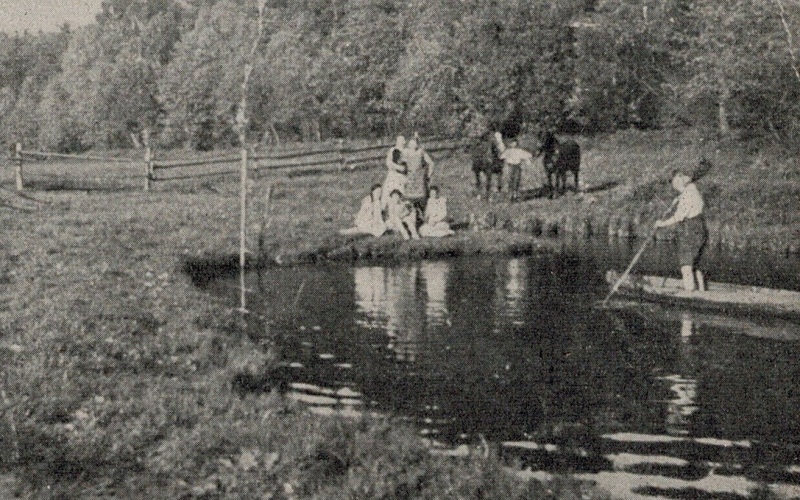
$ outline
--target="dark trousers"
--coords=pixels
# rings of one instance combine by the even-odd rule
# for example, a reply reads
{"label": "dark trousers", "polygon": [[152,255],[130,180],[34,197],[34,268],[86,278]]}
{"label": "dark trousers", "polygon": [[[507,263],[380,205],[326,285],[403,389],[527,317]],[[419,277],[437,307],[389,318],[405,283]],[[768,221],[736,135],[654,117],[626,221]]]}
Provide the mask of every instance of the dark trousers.
{"label": "dark trousers", "polygon": [[681,266],[689,266],[698,267],[708,239],[708,231],[703,214],[693,218],[682,221],[678,224],[679,236],[678,240],[679,252],[679,261]]}
{"label": "dark trousers", "polygon": [[516,165],[509,165],[509,192],[512,202],[518,198],[521,179],[521,173],[522,169],[520,164]]}
{"label": "dark trousers", "polygon": [[424,215],[427,202],[427,196],[418,197],[408,198],[408,200],[412,205],[416,211],[417,219],[417,227],[421,226],[422,219]]}

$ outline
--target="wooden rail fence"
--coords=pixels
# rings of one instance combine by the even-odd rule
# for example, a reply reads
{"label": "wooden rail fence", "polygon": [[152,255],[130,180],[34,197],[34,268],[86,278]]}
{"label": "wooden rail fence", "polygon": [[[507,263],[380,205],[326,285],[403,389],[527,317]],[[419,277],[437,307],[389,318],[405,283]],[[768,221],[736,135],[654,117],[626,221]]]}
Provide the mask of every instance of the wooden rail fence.
{"label": "wooden rail fence", "polygon": [[[174,181],[207,177],[230,175],[239,173],[239,169],[224,169],[220,170],[208,167],[238,164],[241,160],[240,155],[232,156],[188,159],[184,160],[157,160],[151,148],[147,145],[142,159],[106,156],[70,154],[23,149],[21,144],[17,142],[12,159],[14,164],[16,189],[22,192],[25,188],[23,169],[26,162],[56,159],[140,165],[144,191],[149,191],[156,182]],[[249,171],[257,173],[263,171],[292,170],[301,171],[310,167],[333,167],[331,171],[342,171],[353,170],[359,165],[376,162],[383,166],[384,152],[394,145],[388,142],[374,145],[354,146],[346,144],[342,139],[337,144],[329,147],[304,150],[273,151],[254,155],[250,158]],[[465,139],[442,137],[433,137],[420,140],[429,154],[455,150],[465,146]],[[199,172],[198,167],[207,167]]]}

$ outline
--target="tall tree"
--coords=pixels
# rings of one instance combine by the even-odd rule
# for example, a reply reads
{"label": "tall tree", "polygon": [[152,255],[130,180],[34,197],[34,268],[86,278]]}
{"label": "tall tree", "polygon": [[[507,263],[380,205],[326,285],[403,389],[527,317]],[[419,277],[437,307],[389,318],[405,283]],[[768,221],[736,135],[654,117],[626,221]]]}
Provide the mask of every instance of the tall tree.
{"label": "tall tree", "polygon": [[179,143],[188,147],[206,149],[219,145],[231,145],[236,143],[235,119],[244,60],[255,32],[255,21],[257,17],[251,5],[233,0],[223,0],[200,8],[193,29],[183,36],[159,83],[159,90],[163,98],[164,112],[164,139],[170,143]]}
{"label": "tall tree", "polygon": [[71,35],[69,28],[65,26],[57,33],[41,33],[36,36],[26,33],[10,36],[0,33],[0,88],[5,89],[7,108],[0,118],[4,140],[19,141],[30,144],[36,141],[40,123],[35,115],[35,111],[50,80],[61,72],[61,59]]}
{"label": "tall tree", "polygon": [[663,86],[671,73],[669,48],[671,43],[670,12],[664,2],[635,0],[610,0],[593,9],[591,14],[574,22],[577,49],[575,74],[576,82],[575,94],[570,104],[572,117],[587,131],[612,130],[633,125],[649,128],[659,126],[659,110],[662,102]]}
{"label": "tall tree", "polygon": [[405,26],[404,3],[398,0],[352,0],[348,4],[346,13],[332,30],[327,50],[323,52],[324,91],[329,96],[322,105],[323,117],[338,134],[348,133],[385,134],[389,124],[387,120],[390,110],[385,101],[387,81],[391,80],[397,69],[398,63],[403,54],[408,35]]}
{"label": "tall tree", "polygon": [[785,108],[792,103],[779,95],[786,92],[795,98],[798,94],[797,86],[786,82],[786,77],[790,76],[791,66],[788,53],[778,47],[785,46],[779,13],[770,3],[756,0],[733,0],[717,1],[706,0],[685,4],[679,25],[684,41],[685,50],[676,53],[690,74],[683,88],[685,102],[712,103],[716,109],[716,123],[719,133],[729,135],[732,125],[748,128],[767,128],[780,108]]}

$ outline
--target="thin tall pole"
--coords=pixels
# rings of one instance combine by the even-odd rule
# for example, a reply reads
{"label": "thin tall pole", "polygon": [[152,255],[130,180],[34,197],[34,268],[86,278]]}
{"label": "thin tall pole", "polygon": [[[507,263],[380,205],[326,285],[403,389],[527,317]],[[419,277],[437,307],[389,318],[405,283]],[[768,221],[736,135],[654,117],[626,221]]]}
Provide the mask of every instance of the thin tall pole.
{"label": "thin tall pole", "polygon": [[240,246],[239,251],[240,259],[240,313],[247,314],[246,303],[245,272],[246,260],[246,230],[248,170],[247,133],[248,122],[247,113],[247,94],[249,81],[253,68],[253,62],[258,46],[263,34],[263,16],[266,5],[265,1],[259,0],[258,9],[258,21],[257,34],[250,51],[245,60],[240,103],[236,118],[239,131],[239,139],[241,147],[240,184]]}
{"label": "thin tall pole", "polygon": [[[650,242],[656,234],[657,228],[653,228],[648,235],[640,248],[626,269],[613,286],[603,301],[601,306],[605,307],[608,301],[611,297],[619,288],[622,282],[627,278],[634,266],[639,260]],[[675,198],[671,204],[663,213],[661,218],[666,217],[672,209],[678,203],[678,198]]]}
{"label": "thin tall pole", "polygon": [[22,144],[18,142],[15,146],[15,175],[16,189],[19,193],[24,190],[24,186],[22,170],[23,166]]}
{"label": "thin tall pole", "polygon": [[[246,232],[247,198],[247,171],[248,159],[247,148],[243,146],[241,150],[240,185],[240,247],[239,251],[240,257],[240,312],[247,313],[246,304],[245,270],[246,262]],[[244,131],[245,127],[241,127],[240,138],[245,145],[244,139],[246,139]]]}
{"label": "thin tall pole", "polygon": [[787,21],[784,6],[781,0],[775,0],[778,6],[781,20],[787,39],[787,45],[791,60],[791,66],[798,80],[800,81],[800,69],[798,69],[798,63],[796,55],[794,51],[793,43],[792,31]]}
{"label": "thin tall pole", "polygon": [[151,182],[153,178],[153,171],[152,150],[150,142],[150,133],[149,129],[144,129],[142,133],[142,138],[145,148],[145,154],[144,158],[145,168],[144,192],[150,191],[151,187]]}

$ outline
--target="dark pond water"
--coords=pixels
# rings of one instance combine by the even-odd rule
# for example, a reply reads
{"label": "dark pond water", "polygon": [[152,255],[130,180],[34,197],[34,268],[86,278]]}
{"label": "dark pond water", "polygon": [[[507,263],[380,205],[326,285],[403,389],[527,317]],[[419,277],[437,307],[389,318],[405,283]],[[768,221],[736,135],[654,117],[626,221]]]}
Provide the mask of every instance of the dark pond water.
{"label": "dark pond water", "polygon": [[[486,439],[516,464],[532,471],[582,473],[626,498],[638,495],[683,498],[738,498],[763,481],[784,492],[800,495],[800,328],[789,324],[735,319],[619,302],[605,311],[594,307],[609,289],[602,279],[607,268],[623,269],[637,248],[624,242],[610,245],[582,241],[558,255],[523,258],[469,258],[384,265],[340,265],[276,269],[248,276],[250,310],[266,320],[258,323],[285,361],[288,393],[317,412],[349,414],[365,410],[406,419],[437,446],[451,450]],[[709,256],[707,267],[710,279],[800,290],[800,259],[716,253]],[[676,276],[674,247],[662,244],[648,252],[636,271]],[[236,305],[238,298],[236,279],[212,283],[209,290]]]}

